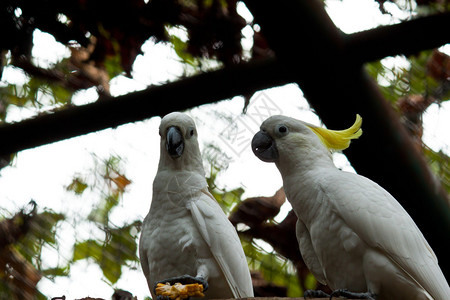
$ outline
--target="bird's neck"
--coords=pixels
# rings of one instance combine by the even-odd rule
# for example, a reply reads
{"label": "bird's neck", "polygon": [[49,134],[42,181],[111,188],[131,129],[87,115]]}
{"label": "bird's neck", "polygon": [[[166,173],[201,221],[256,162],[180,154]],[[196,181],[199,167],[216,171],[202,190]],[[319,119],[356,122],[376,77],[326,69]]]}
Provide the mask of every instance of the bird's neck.
{"label": "bird's neck", "polygon": [[198,174],[205,178],[205,173],[202,162],[201,158],[196,157],[184,156],[179,157],[174,159],[167,155],[164,155],[164,157],[161,157],[158,168],[158,172],[169,171],[175,173],[190,172]]}
{"label": "bird's neck", "polygon": [[154,205],[158,206],[158,205],[170,210],[177,209],[183,211],[191,200],[197,198],[203,189],[207,188],[207,183],[205,177],[197,172],[193,172],[185,170],[176,171],[170,170],[157,171],[158,172],[153,182],[153,189],[152,208]]}
{"label": "bird's neck", "polygon": [[287,177],[294,176],[303,176],[310,172],[320,172],[320,170],[332,169],[336,168],[333,162],[331,154],[326,152],[310,151],[305,150],[298,154],[284,155],[280,155],[280,157],[276,163],[276,165],[280,172],[283,179]]}
{"label": "bird's neck", "polygon": [[330,156],[317,154],[313,155],[306,155],[295,157],[291,157],[287,160],[280,159],[276,164],[281,174],[286,195],[294,210],[300,219],[305,219],[301,216],[305,211],[309,212],[308,217],[314,215],[314,212],[322,205],[317,200],[317,194],[321,192],[318,189],[320,184],[319,182],[323,177],[331,171],[337,170]]}

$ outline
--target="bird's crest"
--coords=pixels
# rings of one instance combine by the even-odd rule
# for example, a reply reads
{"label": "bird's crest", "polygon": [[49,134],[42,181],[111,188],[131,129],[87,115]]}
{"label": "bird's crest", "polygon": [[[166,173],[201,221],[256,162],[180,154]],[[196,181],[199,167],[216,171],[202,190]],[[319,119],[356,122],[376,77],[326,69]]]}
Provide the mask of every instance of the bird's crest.
{"label": "bird's crest", "polygon": [[361,116],[357,113],[355,122],[350,128],[343,130],[331,130],[319,127],[316,127],[311,125],[307,125],[320,139],[325,146],[330,150],[343,150],[349,147],[351,139],[358,139],[362,134],[362,128],[361,130],[362,120]]}

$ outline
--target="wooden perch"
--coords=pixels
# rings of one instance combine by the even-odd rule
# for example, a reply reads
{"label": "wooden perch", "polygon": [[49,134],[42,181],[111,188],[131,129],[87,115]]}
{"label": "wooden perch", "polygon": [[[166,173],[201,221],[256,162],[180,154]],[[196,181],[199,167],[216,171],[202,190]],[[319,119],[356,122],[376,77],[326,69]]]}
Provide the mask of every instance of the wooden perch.
{"label": "wooden perch", "polygon": [[[250,297],[248,298],[229,299],[220,299],[222,300],[305,300],[305,298],[301,297],[300,298],[280,297]],[[328,298],[307,298],[307,300],[328,300]],[[348,299],[346,298],[332,298],[337,300],[338,299]],[[355,300],[363,300],[361,299],[352,299]],[[220,300],[219,299],[215,299],[218,300]]]}
{"label": "wooden perch", "polygon": [[[240,298],[234,299],[236,298],[224,299],[213,299],[216,300],[305,300],[302,296],[301,298],[279,297],[249,297],[247,298]],[[79,300],[106,300],[102,298],[97,298],[85,297],[87,298],[76,299]],[[309,298],[306,300],[326,300],[329,298]],[[52,298],[52,300],[57,300],[62,299],[62,297],[58,297],[56,298]],[[332,298],[335,299],[348,299],[346,298]],[[363,300],[361,299],[352,299],[355,300]],[[64,297],[64,300],[68,299]]]}

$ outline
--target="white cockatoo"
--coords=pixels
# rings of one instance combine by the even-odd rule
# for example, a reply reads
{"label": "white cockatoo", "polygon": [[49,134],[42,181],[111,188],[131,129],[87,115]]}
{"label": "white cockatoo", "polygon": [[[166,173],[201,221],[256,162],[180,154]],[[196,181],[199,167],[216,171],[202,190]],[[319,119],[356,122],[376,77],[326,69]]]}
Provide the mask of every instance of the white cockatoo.
{"label": "white cockatoo", "polygon": [[[153,183],[153,195],[150,210],[143,223],[139,247],[140,260],[151,294],[155,298],[155,285],[159,282],[164,283],[201,284],[208,289],[205,293],[205,299],[253,297],[252,281],[244,252],[236,231],[208,189],[197,137],[197,130],[193,119],[186,114],[175,112],[165,116],[161,121],[159,132],[161,137],[160,150],[160,159],[157,173]],[[169,298],[178,298],[175,294]]]}
{"label": "white cockatoo", "polygon": [[[288,117],[279,115],[271,117],[264,121],[252,141],[252,150],[262,161],[275,163],[281,174],[286,195],[298,218],[296,232],[301,253],[306,264],[318,281],[329,286],[333,291],[333,296],[341,295],[380,299],[425,299],[446,300],[450,299],[450,291],[449,286],[439,266],[435,254],[410,216],[390,194],[376,183],[360,175],[339,170],[333,163],[331,151],[347,149],[351,139],[357,138],[362,134],[361,127],[362,119],[358,114],[355,124],[347,130],[335,131],[322,128]],[[316,295],[321,294],[310,291],[307,295]]]}

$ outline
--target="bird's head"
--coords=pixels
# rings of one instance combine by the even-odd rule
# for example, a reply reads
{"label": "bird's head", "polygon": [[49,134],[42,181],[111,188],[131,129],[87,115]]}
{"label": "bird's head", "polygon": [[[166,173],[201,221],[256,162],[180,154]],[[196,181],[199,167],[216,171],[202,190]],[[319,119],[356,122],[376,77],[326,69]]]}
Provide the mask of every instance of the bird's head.
{"label": "bird's head", "polygon": [[160,164],[163,163],[166,167],[171,166],[178,168],[189,169],[189,165],[196,166],[200,160],[200,165],[202,168],[201,157],[197,136],[197,131],[194,120],[186,114],[178,112],[174,112],[165,116],[161,121],[159,129],[159,134],[161,138],[161,155]]}
{"label": "bird's head", "polygon": [[280,158],[291,160],[295,158],[302,159],[307,155],[311,154],[311,157],[322,157],[324,153],[329,157],[331,151],[337,151],[346,149],[349,145],[351,140],[359,137],[362,133],[361,127],[362,119],[358,114],[355,123],[349,128],[345,130],[330,130],[313,125],[305,122],[281,115],[276,115],[265,120],[261,125],[260,130],[253,138],[251,146],[254,153],[261,160],[267,162],[279,162]]}

